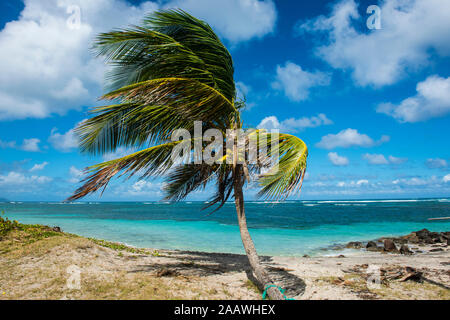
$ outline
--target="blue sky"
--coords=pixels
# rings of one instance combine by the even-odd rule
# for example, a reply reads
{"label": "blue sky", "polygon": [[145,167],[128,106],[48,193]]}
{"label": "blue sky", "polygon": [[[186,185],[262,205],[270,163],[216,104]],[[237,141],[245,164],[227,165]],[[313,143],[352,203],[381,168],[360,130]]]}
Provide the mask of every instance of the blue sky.
{"label": "blue sky", "polygon": [[[208,22],[217,32],[232,54],[235,65],[235,79],[241,92],[245,93],[249,108],[242,113],[248,126],[273,127],[298,135],[308,144],[310,152],[307,176],[300,199],[448,197],[450,193],[449,150],[450,96],[450,4],[447,0],[326,1],[190,0],[152,1],[96,0],[5,0],[0,3],[0,198],[22,201],[32,200],[57,201],[65,199],[77,187],[83,167],[122,155],[127,150],[120,150],[103,158],[79,154],[72,129],[87,116],[88,107],[98,105],[97,97],[102,94],[104,65],[89,52],[90,42],[96,33],[139,22],[144,14],[159,8],[179,7]],[[93,195],[86,200],[101,200],[136,201],[161,199],[162,180],[113,182],[103,196]],[[368,29],[366,22],[370,15],[366,12],[368,5],[379,5],[382,29]],[[74,12],[73,5],[80,7],[80,25],[75,28],[71,24]],[[207,199],[210,192],[206,190],[192,195],[190,199],[199,200]],[[253,198],[256,190],[248,189],[248,198]]]}

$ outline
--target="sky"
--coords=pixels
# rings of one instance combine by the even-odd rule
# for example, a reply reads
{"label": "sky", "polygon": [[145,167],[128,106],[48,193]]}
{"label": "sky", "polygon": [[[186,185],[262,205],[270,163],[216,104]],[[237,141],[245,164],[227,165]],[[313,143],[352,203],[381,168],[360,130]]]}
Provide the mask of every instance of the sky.
{"label": "sky", "polygon": [[[248,103],[242,117],[248,127],[275,128],[298,136],[308,145],[309,153],[307,174],[301,194],[290,199],[384,199],[450,197],[450,2],[446,0],[400,0],[370,1],[343,0],[337,1],[205,0],[132,1],[122,0],[1,0],[0,9],[0,197],[16,201],[62,201],[72,194],[82,178],[84,167],[125,155],[128,150],[120,149],[112,154],[97,156],[80,154],[73,128],[89,116],[88,109],[99,104],[98,97],[104,93],[104,73],[107,66],[89,50],[95,34],[138,23],[144,15],[158,9],[181,8],[212,25],[234,58],[236,84]],[[141,201],[162,199],[163,180],[122,180],[112,182],[102,197],[97,194],[87,197],[87,201]],[[190,195],[189,200],[206,200],[211,194],[212,187]],[[246,190],[247,199],[255,199],[256,188],[250,187]],[[372,5],[379,6],[374,11],[366,9]]]}

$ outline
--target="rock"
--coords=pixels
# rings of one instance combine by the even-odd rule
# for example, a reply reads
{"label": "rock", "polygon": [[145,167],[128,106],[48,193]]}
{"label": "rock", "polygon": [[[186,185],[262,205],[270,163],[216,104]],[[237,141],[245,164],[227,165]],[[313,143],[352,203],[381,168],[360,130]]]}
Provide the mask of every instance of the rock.
{"label": "rock", "polygon": [[60,232],[58,233],[62,232],[61,228],[56,226],[52,228],[52,231],[56,232]]}
{"label": "rock", "polygon": [[414,253],[409,249],[408,245],[404,244],[400,247],[400,253],[406,255],[410,255]]}
{"label": "rock", "polygon": [[363,244],[360,242],[349,242],[346,246],[346,248],[358,249],[363,248]]}
{"label": "rock", "polygon": [[440,252],[445,250],[441,248],[435,248],[428,251],[431,252]]}
{"label": "rock", "polygon": [[302,256],[304,257],[302,258],[310,258],[310,256],[306,254]]}
{"label": "rock", "polygon": [[339,255],[338,258],[345,258],[345,256],[343,255]]}
{"label": "rock", "polygon": [[414,232],[411,233],[411,234],[401,237],[404,239],[408,242],[412,243],[416,243],[416,244],[420,242],[420,240],[416,233]]}
{"label": "rock", "polygon": [[369,241],[366,246],[366,249],[369,251],[377,251],[379,250],[377,244],[373,241]]}
{"label": "rock", "polygon": [[389,252],[398,252],[398,250],[393,240],[391,239],[385,239],[384,242],[384,251]]}

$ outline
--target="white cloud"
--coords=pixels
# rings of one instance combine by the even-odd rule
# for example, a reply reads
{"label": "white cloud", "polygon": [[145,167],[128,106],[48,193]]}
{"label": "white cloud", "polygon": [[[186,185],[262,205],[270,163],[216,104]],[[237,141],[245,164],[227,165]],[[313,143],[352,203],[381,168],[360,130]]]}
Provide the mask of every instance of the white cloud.
{"label": "white cloud", "polygon": [[272,33],[275,27],[277,16],[275,4],[272,0],[229,0],[225,1],[221,0],[171,0],[165,7],[171,8],[175,7],[179,7],[200,19],[204,20],[208,23],[222,36],[234,43],[249,40],[253,38],[260,38],[267,34]]}
{"label": "white cloud", "polygon": [[325,125],[330,125],[334,123],[325,115],[321,113],[316,116],[308,117],[304,117],[296,119],[294,118],[289,118],[280,122],[276,116],[270,116],[263,119],[257,127],[258,128],[263,128],[269,130],[274,129],[278,129],[283,132],[296,132],[301,131],[307,128],[313,128]]}
{"label": "white cloud", "polygon": [[[7,119],[44,118],[52,114],[65,114],[69,110],[80,110],[83,106],[96,104],[96,97],[101,96],[105,70],[105,66],[101,59],[96,59],[90,50],[94,38],[98,33],[139,23],[144,15],[160,8],[161,1],[145,1],[138,5],[133,5],[127,0],[24,0],[24,8],[17,20],[8,22],[0,32],[0,88],[0,120]],[[235,43],[257,37],[261,37],[273,31],[277,17],[275,5],[271,0],[230,0],[224,1],[214,0],[174,0],[165,2],[166,7],[180,7],[210,23],[223,37]],[[81,7],[81,25],[77,28],[70,28],[68,22],[72,13],[67,13],[67,9],[73,5]]]}
{"label": "white cloud", "polygon": [[404,100],[398,104],[384,103],[378,105],[377,110],[378,113],[383,113],[392,117],[401,122],[411,122],[411,123],[423,121],[433,118],[445,116],[450,113],[450,77],[444,78],[435,75],[427,78],[425,81],[418,83],[416,88],[417,94]]}
{"label": "white cloud", "polygon": [[365,159],[371,164],[377,165],[388,164],[389,164],[389,162],[385,157],[384,155],[380,154],[370,154],[366,153],[363,157]]}
{"label": "white cloud", "polygon": [[440,169],[447,168],[448,164],[446,160],[438,158],[434,159],[430,159],[432,158],[426,160],[426,166],[431,169]]}
{"label": "white cloud", "polygon": [[0,186],[9,186],[7,187],[16,186],[24,186],[33,187],[33,185],[38,184],[44,184],[52,181],[52,178],[44,176],[38,176],[34,175],[30,176],[26,176],[22,173],[18,172],[10,172],[6,175],[0,175]]}
{"label": "white cloud", "polygon": [[[79,109],[84,105],[94,104],[96,98],[101,93],[105,65],[90,52],[93,37],[100,32],[108,31],[115,27],[126,26],[139,21],[144,14],[158,7],[156,3],[146,2],[136,7],[123,0],[25,0],[23,10],[17,20],[7,23],[0,33],[0,71],[0,119],[44,118],[54,113],[63,114],[72,109]],[[69,29],[67,21],[70,16],[66,10],[70,5],[78,5],[81,9],[81,24],[79,29]]]}
{"label": "white cloud", "polygon": [[31,138],[29,139],[24,139],[21,145],[17,145],[16,141],[8,141],[8,142],[0,140],[0,148],[8,148],[17,149],[30,152],[39,152],[40,150],[39,146],[40,140],[36,138]]}
{"label": "white cloud", "polygon": [[445,183],[450,181],[450,174],[448,174],[443,177],[443,182]]}
{"label": "white cloud", "polygon": [[369,164],[376,165],[388,165],[386,164],[399,165],[404,163],[409,159],[405,158],[400,158],[392,156],[390,156],[386,158],[384,155],[380,154],[371,154],[367,153],[363,155],[363,159],[367,160]]}
{"label": "white cloud", "polygon": [[330,84],[331,79],[330,75],[319,71],[309,72],[302,69],[301,66],[291,62],[286,62],[284,67],[278,65],[276,72],[276,80],[272,83],[272,87],[275,89],[284,91],[285,95],[290,99],[294,101],[302,101],[308,99],[310,90],[311,88],[319,86],[326,86]]}
{"label": "white cloud", "polygon": [[363,147],[370,147],[381,144],[390,140],[389,136],[384,135],[377,141],[375,141],[366,134],[361,134],[355,129],[348,128],[348,129],[343,130],[336,134],[329,134],[323,137],[320,142],[316,144],[317,147],[325,149],[332,149],[340,147],[346,148],[354,146]]}
{"label": "white cloud", "polygon": [[48,142],[56,149],[63,152],[69,152],[79,147],[79,140],[77,135],[75,134],[75,130],[79,125],[85,121],[84,119],[75,125],[75,127],[62,134],[58,132],[58,128],[52,128]]}
{"label": "white cloud", "polygon": [[[162,195],[161,188],[162,190],[163,183],[153,183],[149,181],[142,180],[138,180],[140,181],[135,182],[125,193],[132,196],[150,196],[159,197]],[[116,190],[120,193],[122,191]]]}
{"label": "white cloud", "polygon": [[333,165],[338,166],[346,166],[350,163],[349,162],[348,158],[341,156],[340,156],[335,152],[332,152],[328,153],[328,158]]}
{"label": "white cloud", "polygon": [[32,152],[38,152],[40,151],[39,146],[40,140],[35,138],[30,138],[32,139],[24,139],[23,144],[21,148],[22,150]]}
{"label": "white cloud", "polygon": [[[413,186],[424,186],[429,184],[431,182],[429,181],[418,177],[414,177],[412,178],[408,178],[398,179],[391,182],[396,185]],[[431,179],[436,181],[435,177]]]}
{"label": "white cloud", "polygon": [[358,12],[358,6],[354,0],[344,0],[335,4],[329,16],[321,16],[298,25],[298,32],[325,33],[328,39],[328,43],[315,49],[316,55],[328,62],[332,67],[351,71],[354,79],[358,84],[364,86],[369,85],[380,86],[392,84],[404,77],[409,72],[413,72],[423,68],[431,63],[433,54],[444,57],[450,56],[450,43],[448,39],[448,31],[450,27],[450,2],[446,0],[386,0],[381,3],[381,30],[359,30],[366,27],[366,21],[369,16],[365,14],[366,6],[359,9],[365,13],[361,16]]}
{"label": "white cloud", "polygon": [[404,163],[408,161],[408,159],[406,158],[400,158],[392,156],[389,156],[388,159],[389,163],[396,165],[399,165]]}
{"label": "white cloud", "polygon": [[356,185],[361,186],[361,185],[365,185],[369,184],[369,181],[365,179],[363,179],[358,181],[357,180]]}
{"label": "white cloud", "polygon": [[81,170],[75,167],[76,166],[71,166],[69,170],[69,174],[71,178],[69,180],[70,183],[79,183],[83,177],[84,173],[83,174],[83,170]]}
{"label": "white cloud", "polygon": [[40,164],[36,164],[28,171],[31,172],[40,171],[44,169],[49,163],[48,162],[44,162]]}

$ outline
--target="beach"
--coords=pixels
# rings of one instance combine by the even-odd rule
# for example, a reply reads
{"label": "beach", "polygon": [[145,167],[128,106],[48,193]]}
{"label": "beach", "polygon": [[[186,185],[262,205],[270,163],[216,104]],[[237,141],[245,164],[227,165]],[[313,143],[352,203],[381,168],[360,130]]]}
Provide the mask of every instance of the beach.
{"label": "beach", "polygon": [[[261,299],[261,291],[249,279],[251,275],[246,256],[235,254],[148,249],[129,247],[121,244],[81,237],[48,227],[26,226],[3,235],[0,242],[0,299],[178,299]],[[450,254],[447,243],[410,245],[415,252],[412,256],[398,253],[371,252],[364,249],[352,250],[350,255],[339,254],[313,257],[273,256],[262,256],[262,261],[278,285],[286,290],[286,297],[302,300],[351,299],[450,299]],[[368,282],[369,270],[379,270],[379,282]],[[419,279],[404,279],[411,270],[421,275]],[[73,276],[78,273],[79,285],[73,286]]]}

